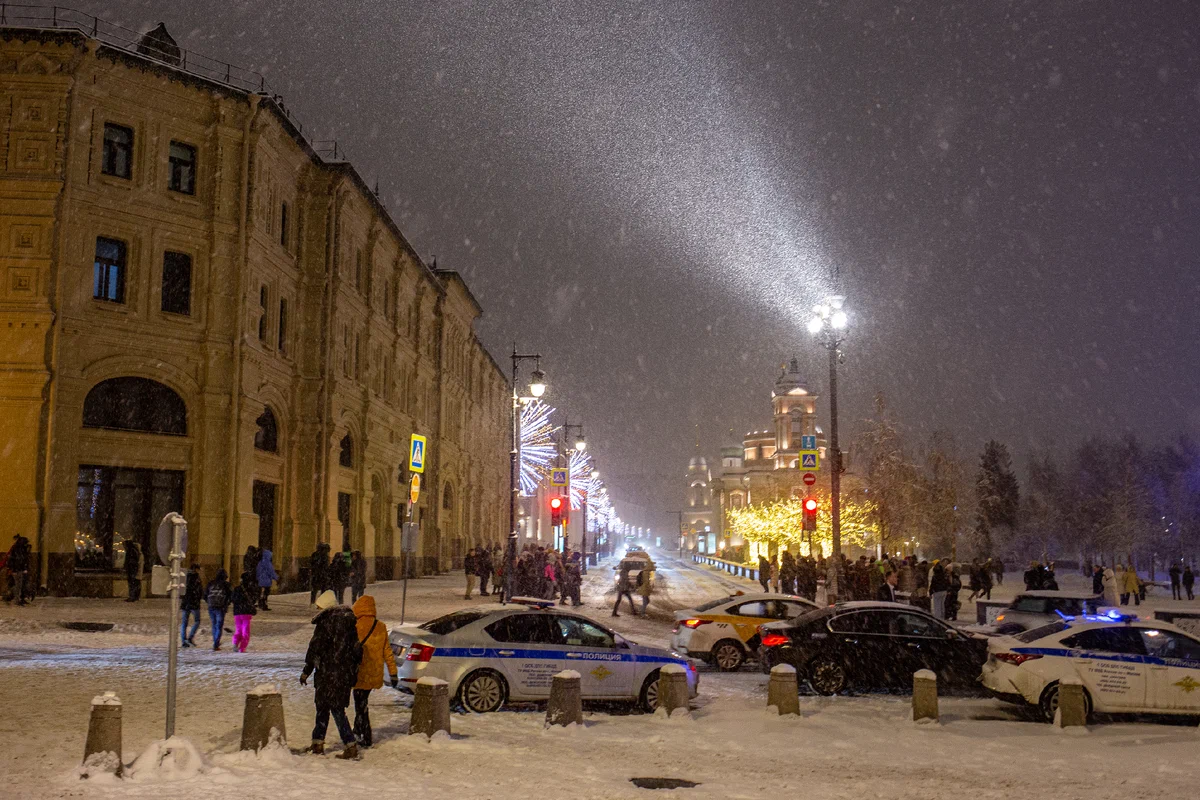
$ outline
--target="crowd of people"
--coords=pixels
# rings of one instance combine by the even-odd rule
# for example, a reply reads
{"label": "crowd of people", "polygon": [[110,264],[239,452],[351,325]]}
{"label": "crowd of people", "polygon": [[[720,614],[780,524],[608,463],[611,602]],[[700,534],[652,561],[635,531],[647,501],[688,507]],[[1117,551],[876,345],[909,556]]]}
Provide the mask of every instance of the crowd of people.
{"label": "crowd of people", "polygon": [[342,551],[332,555],[330,544],[322,542],[318,544],[309,558],[310,605],[315,605],[319,596],[327,590],[333,592],[338,605],[344,604],[346,588],[350,587],[352,604],[365,594],[367,581],[367,564],[361,550],[351,550],[347,542],[343,542]]}

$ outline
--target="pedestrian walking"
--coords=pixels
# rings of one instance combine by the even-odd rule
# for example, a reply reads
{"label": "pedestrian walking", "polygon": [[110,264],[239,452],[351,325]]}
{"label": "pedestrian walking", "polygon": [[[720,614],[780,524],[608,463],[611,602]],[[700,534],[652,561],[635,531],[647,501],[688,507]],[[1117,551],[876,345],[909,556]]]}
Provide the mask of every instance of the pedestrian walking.
{"label": "pedestrian walking", "polygon": [[770,570],[770,562],[764,555],[760,555],[758,561],[758,580],[764,593],[769,592]]}
{"label": "pedestrian walking", "polygon": [[1173,563],[1168,570],[1169,574],[1173,600],[1182,600],[1181,582],[1182,572],[1178,563]]}
{"label": "pedestrian walking", "polygon": [[641,614],[645,615],[649,604],[652,591],[652,584],[653,572],[649,569],[643,569],[638,574],[636,585],[637,590],[642,599]]}
{"label": "pedestrian walking", "polygon": [[349,582],[350,553],[343,551],[333,555],[329,566],[328,577],[329,589],[333,591],[338,605],[344,605],[344,595]]}
{"label": "pedestrian walking", "polygon": [[357,620],[351,608],[337,604],[336,593],[327,589],[315,600],[319,611],[312,621],[315,627],[305,656],[305,665],[300,677],[301,686],[306,686],[309,677],[315,672],[314,688],[315,722],[309,752],[319,755],[324,754],[324,741],[331,715],[345,747],[338,758],[349,759],[358,758],[357,741],[346,713],[362,660],[363,648],[357,633]]}
{"label": "pedestrian walking", "polygon": [[981,569],[980,579],[981,585],[980,594],[988,600],[991,600],[991,593],[993,586],[991,559],[988,559]]}
{"label": "pedestrian walking", "polygon": [[478,547],[476,553],[476,571],[479,578],[479,590],[480,596],[490,596],[489,583],[493,570],[493,563],[492,556],[487,547]]}
{"label": "pedestrian walking", "polygon": [[1122,605],[1127,605],[1131,595],[1136,606],[1141,604],[1141,585],[1136,570],[1132,564],[1124,572],[1124,579],[1122,591]]}
{"label": "pedestrian walking", "polygon": [[582,579],[582,574],[581,561],[577,559],[573,559],[567,568],[566,581],[566,596],[574,607],[578,607],[582,605],[580,594]]}
{"label": "pedestrian walking", "polygon": [[1005,564],[1001,559],[997,558],[993,564],[993,572],[996,586],[1002,586],[1005,572]]}
{"label": "pedestrian walking", "polygon": [[319,543],[309,558],[310,576],[310,605],[314,605],[318,596],[328,588],[328,574],[330,566],[329,549],[328,543]]}
{"label": "pedestrian walking", "polygon": [[464,599],[471,599],[477,577],[477,572],[476,557],[474,551],[468,551],[463,561],[464,573],[466,587]]}
{"label": "pedestrian walking", "polygon": [[1112,568],[1104,567],[1102,580],[1103,586],[1104,604],[1110,606],[1116,606],[1118,603],[1118,579],[1117,575]]}
{"label": "pedestrian walking", "polygon": [[389,641],[386,626],[377,619],[376,605],[373,596],[363,595],[357,599],[353,606],[356,622],[356,631],[362,650],[362,656],[352,694],[355,712],[352,730],[360,747],[372,747],[373,735],[369,714],[369,697],[372,690],[383,687],[383,670],[385,663],[390,674],[391,687],[398,688],[399,681],[397,665]]}
{"label": "pedestrian walking", "polygon": [[243,557],[243,575],[248,573],[251,578],[250,582],[246,585],[246,589],[251,602],[257,606],[259,597],[259,587],[256,578],[258,571],[258,566],[261,559],[261,552],[257,546],[249,545]]}
{"label": "pedestrian walking", "polygon": [[944,566],[939,560],[935,560],[930,572],[929,583],[929,588],[931,604],[931,610],[934,617],[943,620],[947,619],[946,608],[946,597],[950,587],[950,581]]}
{"label": "pedestrian walking", "polygon": [[[180,628],[181,643],[182,647],[195,647],[194,637],[200,625],[200,607],[203,591],[200,567],[198,563],[193,562],[190,566],[186,579],[185,587],[180,606],[182,617]],[[194,620],[189,633],[188,628],[189,618]]]}
{"label": "pedestrian walking", "polygon": [[352,554],[350,570],[350,579],[352,599],[352,603],[357,602],[358,599],[365,595],[365,591],[367,583],[367,563],[364,556],[360,550],[354,550]]}
{"label": "pedestrian walking", "polygon": [[265,548],[260,552],[256,567],[256,583],[258,590],[257,605],[261,610],[269,611],[268,600],[273,582],[279,578],[273,563],[273,554],[271,550]]}
{"label": "pedestrian walking", "polygon": [[125,542],[125,562],[124,566],[127,581],[128,595],[125,602],[135,602],[140,599],[141,589],[141,576],[142,572],[140,550],[137,544],[131,540]]}
{"label": "pedestrian walking", "polygon": [[1093,569],[1091,576],[1093,594],[1100,595],[1104,593],[1104,575],[1105,571],[1102,565],[1096,565]]}
{"label": "pedestrian walking", "polygon": [[557,575],[557,553],[549,553],[544,566],[542,569],[545,589],[542,595],[543,598],[552,600],[556,597]]}
{"label": "pedestrian walking", "polygon": [[232,588],[228,580],[227,572],[223,569],[219,569],[214,579],[207,585],[204,595],[212,628],[213,646],[214,651],[220,650],[224,619],[232,596]]}
{"label": "pedestrian walking", "polygon": [[1050,561],[1043,568],[1043,575],[1042,582],[1044,590],[1053,591],[1059,591],[1059,586],[1056,579],[1056,572],[1054,562]]}
{"label": "pedestrian walking", "polygon": [[33,593],[29,587],[29,574],[31,562],[31,546],[28,539],[22,535],[18,534],[13,537],[13,544],[10,549],[5,563],[13,583],[13,596],[18,606],[23,606],[27,604],[27,597],[32,597]]}
{"label": "pedestrian walking", "polygon": [[959,594],[962,588],[962,583],[958,564],[952,564],[950,568],[950,587],[946,597],[945,605],[947,618],[948,620],[957,621],[961,603],[959,598]]}
{"label": "pedestrian walking", "polygon": [[980,567],[976,558],[970,564],[969,583],[969,587],[971,592],[968,598],[968,602],[973,602],[979,595],[982,587],[982,583],[980,577]]}
{"label": "pedestrian walking", "polygon": [[235,651],[242,653],[246,652],[250,637],[252,617],[257,613],[254,588],[257,588],[256,580],[247,573],[243,573],[241,584],[232,591],[232,606],[235,622],[235,628],[232,640]]}
{"label": "pedestrian walking", "polygon": [[627,598],[629,602],[630,610],[633,615],[637,617],[637,612],[631,592],[632,584],[630,577],[631,567],[622,564],[620,568],[616,588],[617,592],[616,601],[613,607],[612,616],[619,617],[619,609],[622,598]]}
{"label": "pedestrian walking", "polygon": [[789,595],[796,595],[796,562],[795,558],[790,551],[785,551],[781,554],[780,565],[780,580],[782,592]]}
{"label": "pedestrian walking", "polygon": [[1190,565],[1184,567],[1181,580],[1188,601],[1194,600],[1193,588],[1195,581],[1195,576]]}

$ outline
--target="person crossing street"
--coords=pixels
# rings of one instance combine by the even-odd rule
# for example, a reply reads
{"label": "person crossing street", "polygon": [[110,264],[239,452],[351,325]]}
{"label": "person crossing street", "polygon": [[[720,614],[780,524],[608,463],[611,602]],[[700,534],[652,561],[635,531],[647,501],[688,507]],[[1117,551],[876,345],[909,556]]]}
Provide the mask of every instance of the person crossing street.
{"label": "person crossing street", "polygon": [[352,689],[357,684],[363,649],[357,631],[357,620],[352,608],[337,604],[335,592],[326,589],[315,601],[319,611],[312,621],[315,627],[305,657],[305,664],[299,680],[305,687],[310,676],[315,672],[314,689],[315,721],[309,753],[324,755],[324,742],[330,719],[332,715],[345,748],[337,758],[354,759],[358,756],[357,741],[345,710],[350,703]]}
{"label": "person crossing street", "polygon": [[373,596],[363,595],[355,602],[353,609],[356,619],[357,634],[362,648],[362,658],[353,692],[355,715],[353,730],[359,746],[366,748],[373,745],[373,734],[369,714],[369,697],[372,690],[383,687],[383,668],[386,663],[390,677],[390,684],[394,689],[399,686],[398,670],[388,636],[386,626],[377,619],[376,605]]}

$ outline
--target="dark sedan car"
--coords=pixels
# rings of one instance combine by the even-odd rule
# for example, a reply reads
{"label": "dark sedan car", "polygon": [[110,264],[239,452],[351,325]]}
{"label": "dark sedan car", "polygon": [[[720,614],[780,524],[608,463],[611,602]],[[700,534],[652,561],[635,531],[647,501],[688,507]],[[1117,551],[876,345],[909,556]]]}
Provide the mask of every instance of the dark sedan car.
{"label": "dark sedan car", "polygon": [[795,666],[800,680],[807,680],[814,691],[828,696],[849,689],[911,689],[913,673],[924,668],[937,674],[940,686],[974,686],[987,658],[987,639],[965,634],[915,607],[882,602],[850,602],[809,612],[794,619],[760,625],[759,661],[766,672],[779,663]]}

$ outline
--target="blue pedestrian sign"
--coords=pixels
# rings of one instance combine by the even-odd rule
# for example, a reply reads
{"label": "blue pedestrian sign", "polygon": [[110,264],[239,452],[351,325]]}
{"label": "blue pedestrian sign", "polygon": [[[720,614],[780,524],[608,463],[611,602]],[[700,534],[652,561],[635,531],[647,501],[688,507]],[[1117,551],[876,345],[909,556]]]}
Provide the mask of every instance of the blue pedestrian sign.
{"label": "blue pedestrian sign", "polygon": [[427,443],[426,437],[414,433],[411,438],[410,453],[409,470],[414,473],[423,473],[425,466]]}
{"label": "blue pedestrian sign", "polygon": [[819,453],[802,452],[800,455],[800,468],[804,470],[814,471],[819,469]]}
{"label": "blue pedestrian sign", "polygon": [[800,450],[817,450],[816,436],[814,435],[801,435],[801,441]]}
{"label": "blue pedestrian sign", "polygon": [[556,469],[551,469],[551,485],[556,487],[561,486],[567,486],[569,482],[569,473],[567,469]]}

